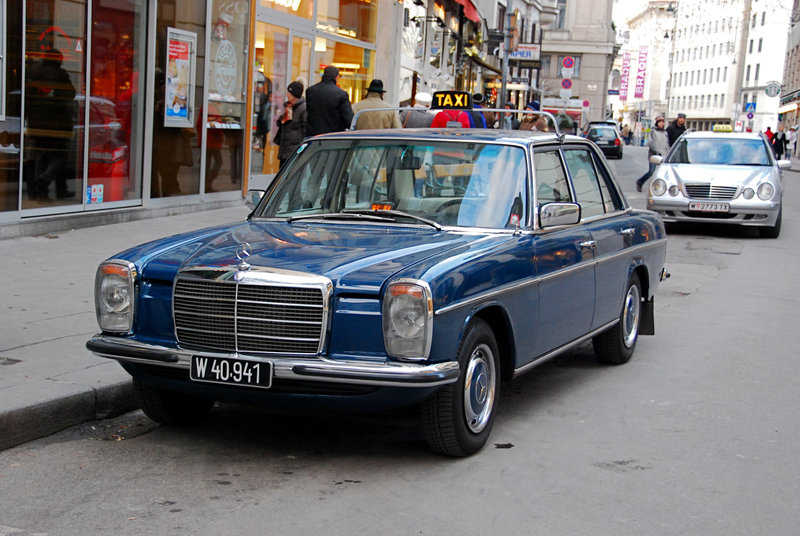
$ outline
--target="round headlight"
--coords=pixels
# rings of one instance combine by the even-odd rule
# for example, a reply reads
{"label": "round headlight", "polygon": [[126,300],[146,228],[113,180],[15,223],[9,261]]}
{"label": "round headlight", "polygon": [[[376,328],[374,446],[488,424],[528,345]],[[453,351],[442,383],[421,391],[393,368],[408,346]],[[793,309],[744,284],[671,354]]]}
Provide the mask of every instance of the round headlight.
{"label": "round headlight", "polygon": [[680,190],[678,186],[677,185],[673,185],[669,187],[669,194],[673,197],[677,196],[680,192]]}
{"label": "round headlight", "polygon": [[384,340],[388,354],[401,359],[419,360],[427,358],[430,349],[432,332],[433,304],[430,289],[427,284],[421,281],[403,279],[390,284],[385,292],[383,308],[383,324]]}
{"label": "round headlight", "polygon": [[666,182],[662,179],[657,179],[653,181],[650,188],[653,195],[658,196],[664,195],[667,190]]}
{"label": "round headlight", "polygon": [[751,188],[746,188],[743,192],[742,194],[744,198],[748,200],[753,198],[755,194],[754,190]]}
{"label": "round headlight", "polygon": [[774,196],[775,190],[771,183],[763,183],[758,186],[757,193],[759,199],[764,200],[768,200]]}
{"label": "round headlight", "polygon": [[104,262],[100,265],[97,271],[95,283],[95,304],[98,323],[102,331],[119,332],[127,332],[132,328],[134,307],[134,282],[136,275],[136,267],[128,261],[115,259]]}

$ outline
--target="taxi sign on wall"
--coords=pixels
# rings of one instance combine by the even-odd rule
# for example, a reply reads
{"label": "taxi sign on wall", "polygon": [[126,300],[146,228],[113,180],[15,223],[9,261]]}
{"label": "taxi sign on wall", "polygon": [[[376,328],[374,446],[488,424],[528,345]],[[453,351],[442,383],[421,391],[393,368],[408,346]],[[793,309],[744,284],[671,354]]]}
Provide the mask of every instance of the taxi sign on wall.
{"label": "taxi sign on wall", "polygon": [[440,91],[434,92],[430,109],[472,109],[471,93],[464,91],[457,91]]}

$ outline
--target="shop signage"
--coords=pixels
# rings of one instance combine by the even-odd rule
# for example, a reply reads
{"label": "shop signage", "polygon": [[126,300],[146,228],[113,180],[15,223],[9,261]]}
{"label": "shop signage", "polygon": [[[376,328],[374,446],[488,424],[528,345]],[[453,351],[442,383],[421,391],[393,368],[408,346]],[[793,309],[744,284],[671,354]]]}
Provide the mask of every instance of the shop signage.
{"label": "shop signage", "polygon": [[622,64],[621,77],[619,91],[619,97],[620,101],[627,101],[628,93],[628,82],[630,71],[630,53],[626,51],[623,55]]}
{"label": "shop signage", "polygon": [[164,113],[164,127],[193,127],[193,112],[195,77],[196,51],[197,33],[171,28],[167,29],[167,68],[164,92],[165,97],[163,115]]}
{"label": "shop signage", "polygon": [[472,109],[471,94],[465,91],[438,91],[433,94],[432,103],[430,107],[432,109]]}
{"label": "shop signage", "polygon": [[634,98],[643,98],[644,94],[645,79],[647,67],[648,47],[646,46],[641,46],[640,48],[638,60],[638,70],[635,85]]}
{"label": "shop signage", "polygon": [[527,43],[518,44],[518,45],[516,50],[509,53],[509,60],[540,60],[540,48],[539,44]]}
{"label": "shop signage", "polygon": [[216,51],[214,69],[214,75],[217,91],[224,97],[233,97],[236,83],[237,73],[237,55],[234,46],[227,40],[220,41]]}

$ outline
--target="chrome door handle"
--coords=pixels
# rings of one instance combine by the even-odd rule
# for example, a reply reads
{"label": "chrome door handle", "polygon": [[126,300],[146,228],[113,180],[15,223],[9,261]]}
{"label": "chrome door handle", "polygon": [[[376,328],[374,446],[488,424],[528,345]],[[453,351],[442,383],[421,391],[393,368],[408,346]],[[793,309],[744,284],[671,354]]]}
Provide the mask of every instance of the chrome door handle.
{"label": "chrome door handle", "polygon": [[634,235],[635,231],[635,229],[633,228],[625,228],[620,231],[621,234],[630,236]]}
{"label": "chrome door handle", "polygon": [[589,241],[583,241],[578,244],[582,248],[588,248],[592,249],[596,248],[596,241],[592,240],[587,240]]}

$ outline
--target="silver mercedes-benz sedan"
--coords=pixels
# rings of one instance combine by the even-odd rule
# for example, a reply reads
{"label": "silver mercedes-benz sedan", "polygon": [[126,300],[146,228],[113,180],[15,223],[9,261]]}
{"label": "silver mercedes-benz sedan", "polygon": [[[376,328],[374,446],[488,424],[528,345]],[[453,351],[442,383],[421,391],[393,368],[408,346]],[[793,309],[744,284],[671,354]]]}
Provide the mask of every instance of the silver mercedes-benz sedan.
{"label": "silver mercedes-benz sedan", "polygon": [[761,237],[777,238],[780,232],[782,215],[782,170],[791,167],[791,160],[777,160],[766,138],[760,133],[707,132],[687,132],[671,148],[666,157],[653,156],[650,161],[659,165],[650,184],[648,196],[648,208],[661,214],[664,222],[704,222],[758,227]]}

